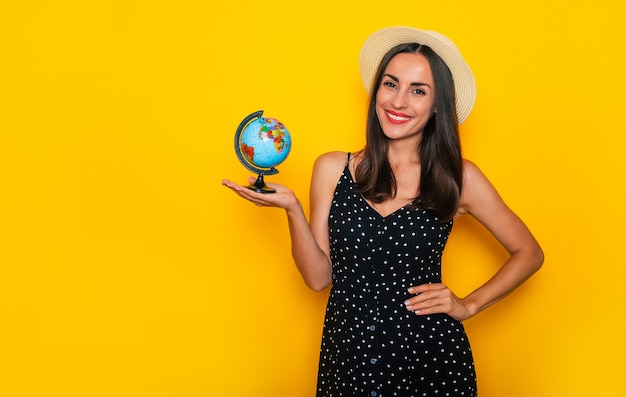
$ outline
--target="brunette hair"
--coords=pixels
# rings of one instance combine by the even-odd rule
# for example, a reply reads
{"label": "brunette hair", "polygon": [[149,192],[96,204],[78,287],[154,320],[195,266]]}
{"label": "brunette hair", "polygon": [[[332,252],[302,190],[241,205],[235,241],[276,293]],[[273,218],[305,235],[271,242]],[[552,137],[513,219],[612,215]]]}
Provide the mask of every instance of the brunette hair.
{"label": "brunette hair", "polygon": [[455,101],[455,94],[452,76],[448,67],[430,47],[416,43],[406,43],[395,46],[383,57],[376,74],[370,98],[366,131],[366,143],[362,153],[362,158],[355,171],[355,179],[358,190],[365,198],[375,203],[379,203],[395,196],[397,189],[395,177],[387,156],[389,139],[383,133],[376,112],[376,96],[382,82],[384,72],[388,64],[398,53],[419,53],[425,56],[429,62],[433,74],[435,90],[435,107],[437,111],[426,124],[418,150],[421,166],[420,185],[413,204],[414,206],[433,211],[442,223],[452,219],[458,208],[461,194],[463,169]]}

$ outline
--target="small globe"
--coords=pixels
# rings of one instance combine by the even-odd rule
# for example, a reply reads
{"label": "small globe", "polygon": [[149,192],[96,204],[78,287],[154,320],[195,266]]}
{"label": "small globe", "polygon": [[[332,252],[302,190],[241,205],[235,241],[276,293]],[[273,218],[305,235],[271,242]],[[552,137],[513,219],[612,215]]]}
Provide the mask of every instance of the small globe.
{"label": "small globe", "polygon": [[282,122],[274,118],[266,117],[262,117],[263,111],[258,111],[247,116],[240,124],[235,135],[235,151],[240,161],[247,169],[258,174],[259,179],[255,185],[247,187],[264,193],[273,191],[274,190],[266,187],[263,181],[263,175],[272,175],[279,172],[275,167],[282,163],[288,156],[291,149],[291,136],[289,131]]}

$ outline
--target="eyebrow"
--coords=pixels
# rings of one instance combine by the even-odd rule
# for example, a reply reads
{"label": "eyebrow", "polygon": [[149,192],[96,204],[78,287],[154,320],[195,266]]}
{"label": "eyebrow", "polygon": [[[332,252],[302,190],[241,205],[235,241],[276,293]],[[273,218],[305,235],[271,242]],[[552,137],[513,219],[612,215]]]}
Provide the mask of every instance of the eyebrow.
{"label": "eyebrow", "polygon": [[[414,82],[410,83],[410,86],[415,87],[420,87],[425,86],[432,89],[432,88],[429,84],[422,82]],[[398,83],[399,83],[399,79],[397,77],[390,74],[384,74],[383,77],[387,77],[393,80]]]}

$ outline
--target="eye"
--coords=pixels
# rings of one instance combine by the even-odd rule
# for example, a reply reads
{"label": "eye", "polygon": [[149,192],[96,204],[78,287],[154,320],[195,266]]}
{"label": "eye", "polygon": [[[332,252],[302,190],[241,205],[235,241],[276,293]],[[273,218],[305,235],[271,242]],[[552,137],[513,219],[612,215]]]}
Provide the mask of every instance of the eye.
{"label": "eye", "polygon": [[396,86],[396,84],[392,81],[386,80],[388,81],[383,81],[382,86],[388,87],[391,88],[395,88]]}
{"label": "eye", "polygon": [[426,95],[426,92],[424,90],[417,88],[413,90],[412,89],[412,93],[418,95],[422,95],[420,96]]}

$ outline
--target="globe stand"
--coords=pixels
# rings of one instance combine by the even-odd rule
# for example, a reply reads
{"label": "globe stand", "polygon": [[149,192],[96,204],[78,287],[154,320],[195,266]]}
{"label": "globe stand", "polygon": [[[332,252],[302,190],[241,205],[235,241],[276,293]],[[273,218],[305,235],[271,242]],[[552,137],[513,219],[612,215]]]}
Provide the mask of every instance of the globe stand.
{"label": "globe stand", "polygon": [[259,193],[274,193],[277,191],[276,190],[267,186],[264,181],[264,174],[260,172],[257,179],[254,184],[245,187]]}

